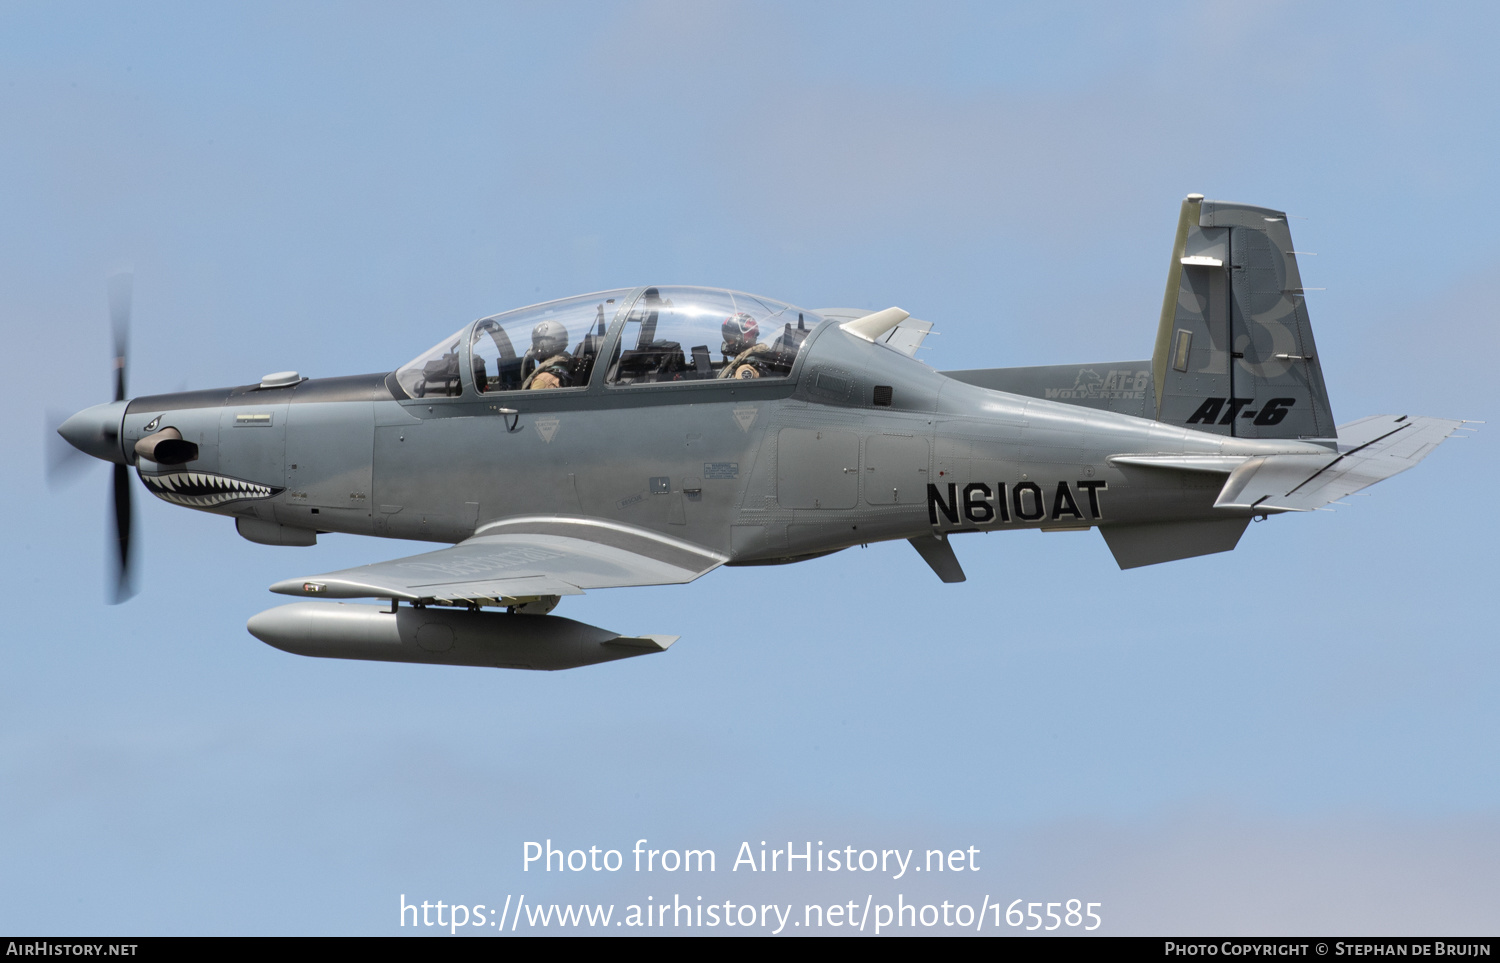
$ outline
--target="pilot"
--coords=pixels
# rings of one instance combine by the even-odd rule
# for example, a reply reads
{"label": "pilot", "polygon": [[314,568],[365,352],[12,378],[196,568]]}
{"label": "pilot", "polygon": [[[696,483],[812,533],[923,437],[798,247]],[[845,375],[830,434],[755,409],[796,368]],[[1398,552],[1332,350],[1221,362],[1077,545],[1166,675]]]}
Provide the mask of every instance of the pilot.
{"label": "pilot", "polygon": [[532,333],[532,347],[528,353],[527,361],[536,365],[535,369],[527,376],[521,385],[521,389],[540,389],[564,387],[571,387],[573,380],[573,357],[567,352],[568,332],[562,324],[554,320],[544,320],[535,326]]}
{"label": "pilot", "polygon": [[770,347],[759,342],[759,329],[755,319],[743,312],[739,312],[725,319],[721,327],[723,342],[722,350],[726,362],[717,377],[721,379],[753,379],[761,377],[763,372],[770,369]]}

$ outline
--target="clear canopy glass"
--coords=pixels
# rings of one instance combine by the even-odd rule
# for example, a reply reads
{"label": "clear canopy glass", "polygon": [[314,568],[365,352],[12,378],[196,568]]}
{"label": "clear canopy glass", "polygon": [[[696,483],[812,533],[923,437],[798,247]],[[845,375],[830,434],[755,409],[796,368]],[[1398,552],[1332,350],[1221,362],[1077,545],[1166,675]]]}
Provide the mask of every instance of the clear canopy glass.
{"label": "clear canopy glass", "polygon": [[630,290],[622,289],[544,303],[481,319],[475,323],[470,339],[470,354],[474,386],[479,393],[587,386],[606,333]]}
{"label": "clear canopy glass", "polygon": [[459,353],[463,337],[468,329],[467,325],[452,336],[444,339],[415,359],[397,370],[396,377],[402,389],[412,398],[457,396],[462,393]]}
{"label": "clear canopy glass", "polygon": [[772,299],[721,289],[686,287],[648,287],[632,307],[610,362],[608,383],[621,385],[713,380],[784,378],[789,375],[808,333],[823,319],[809,311]]}
{"label": "clear canopy glass", "polygon": [[[688,287],[649,287],[631,305],[608,366],[608,383],[615,385],[787,378],[810,330],[824,319],[816,314],[776,300],[723,289]],[[463,369],[467,365],[473,391],[484,394],[524,390],[580,388],[588,386],[611,324],[627,303],[630,289],[620,289],[539,304],[479,319],[447,338],[396,371],[397,383],[412,398],[457,397],[464,393]]]}

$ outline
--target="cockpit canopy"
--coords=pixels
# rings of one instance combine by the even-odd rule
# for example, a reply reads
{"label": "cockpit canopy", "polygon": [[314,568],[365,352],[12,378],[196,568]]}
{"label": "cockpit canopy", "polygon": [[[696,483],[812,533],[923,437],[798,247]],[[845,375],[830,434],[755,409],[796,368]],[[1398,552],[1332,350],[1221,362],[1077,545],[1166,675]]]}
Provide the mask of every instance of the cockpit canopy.
{"label": "cockpit canopy", "polygon": [[717,380],[781,379],[788,376],[808,334],[823,319],[816,314],[772,299],[721,289],[686,287],[650,287],[603,292],[535,305],[476,320],[396,371],[396,380],[411,398],[429,398],[553,388],[584,388],[591,382],[597,362],[608,352],[605,383],[614,386]]}

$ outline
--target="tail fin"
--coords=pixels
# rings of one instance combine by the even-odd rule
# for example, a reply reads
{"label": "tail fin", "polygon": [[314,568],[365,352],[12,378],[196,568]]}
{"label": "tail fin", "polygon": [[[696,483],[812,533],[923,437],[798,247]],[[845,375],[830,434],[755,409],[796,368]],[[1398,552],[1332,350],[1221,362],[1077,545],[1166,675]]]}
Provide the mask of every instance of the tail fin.
{"label": "tail fin", "polygon": [[1303,296],[1303,289],[1285,213],[1237,203],[1206,200],[1194,193],[1183,201],[1152,363],[1156,419],[1200,430],[1250,438],[1334,439],[1337,435]]}

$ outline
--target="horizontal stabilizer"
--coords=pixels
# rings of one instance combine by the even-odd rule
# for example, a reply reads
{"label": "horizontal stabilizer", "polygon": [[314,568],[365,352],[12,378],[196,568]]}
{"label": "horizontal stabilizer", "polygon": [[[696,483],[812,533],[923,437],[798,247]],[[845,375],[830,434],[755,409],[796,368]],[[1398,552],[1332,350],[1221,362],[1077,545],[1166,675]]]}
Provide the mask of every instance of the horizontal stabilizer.
{"label": "horizontal stabilizer", "polygon": [[884,338],[882,343],[911,357],[915,357],[916,353],[933,326],[931,322],[908,318],[890,331]]}
{"label": "horizontal stabilizer", "polygon": [[1338,455],[1270,455],[1251,458],[1231,473],[1215,503],[1215,507],[1278,511],[1312,511],[1412,467],[1463,424],[1458,420],[1387,415],[1370,417],[1338,428]]}
{"label": "horizontal stabilizer", "polygon": [[[865,309],[851,308],[819,308],[816,312],[826,318],[841,322],[841,326],[861,337],[883,344],[911,357],[915,357],[917,351],[932,328],[932,323],[907,316],[905,312],[895,308],[873,313]],[[863,333],[866,328],[883,328],[880,332],[870,335]],[[893,319],[897,320],[893,327],[885,327]]]}
{"label": "horizontal stabilizer", "polygon": [[898,307],[891,307],[854,320],[845,321],[839,325],[844,330],[858,337],[871,341],[880,341],[901,323],[910,317],[909,313]]}

